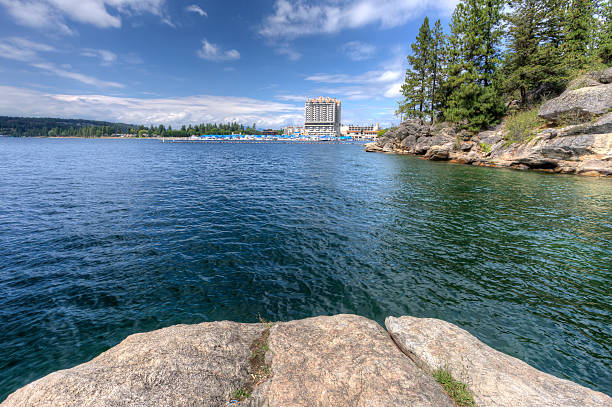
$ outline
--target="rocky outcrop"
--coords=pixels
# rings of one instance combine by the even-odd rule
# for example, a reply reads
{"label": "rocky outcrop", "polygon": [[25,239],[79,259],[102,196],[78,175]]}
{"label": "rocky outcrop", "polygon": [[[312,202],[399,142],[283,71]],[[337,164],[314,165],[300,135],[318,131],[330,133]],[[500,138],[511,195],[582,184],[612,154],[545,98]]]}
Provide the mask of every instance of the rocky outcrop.
{"label": "rocky outcrop", "polygon": [[244,324],[229,322],[214,322],[190,326],[180,325],[148,333],[134,335],[87,363],[48,375],[14,392],[0,406],[42,406],[46,407],[117,406],[159,407],[170,406],[218,406],[237,405],[254,407],[333,406],[411,406],[454,407],[453,403],[430,373],[438,367],[448,368],[455,377],[467,383],[479,406],[612,406],[608,396],[540,372],[520,361],[493,350],[456,326],[442,321],[407,317],[387,319],[388,332],[375,322],[356,315],[335,315],[281,323]]}
{"label": "rocky outcrop", "polygon": [[474,397],[477,407],[517,407],[568,406],[596,407],[612,406],[612,400],[607,395],[587,389],[570,381],[561,379],[539,371],[524,362],[495,350],[483,343],[463,329],[442,320],[407,317],[394,318],[389,316],[385,322],[387,329],[397,345],[423,369],[432,372],[442,368],[448,370],[454,378],[467,384]]}
{"label": "rocky outcrop", "polygon": [[67,407],[172,406],[224,406],[230,398],[230,394],[247,380],[247,366],[250,353],[249,347],[265,329],[262,324],[243,324],[231,322],[215,322],[189,326],[183,325],[175,326],[148,333],[132,335],[119,344],[89,362],[70,369],[53,373],[26,386],[11,394],[0,406],[5,407]]}
{"label": "rocky outcrop", "polygon": [[597,86],[588,86],[573,90],[566,91],[560,96],[544,103],[539,110],[539,116],[548,120],[557,120],[561,118],[565,115],[577,115],[581,117],[588,118],[606,113],[612,105],[612,84],[604,84]]}
{"label": "rocky outcrop", "polygon": [[318,317],[278,324],[271,329],[268,358],[274,375],[254,391],[250,406],[304,406],[426,406],[453,407],[453,404],[432,377],[421,370],[397,348],[384,329],[374,321],[354,315],[340,315],[331,317]]}
{"label": "rocky outcrop", "polygon": [[[564,94],[543,104],[538,114],[551,122],[549,126],[521,143],[508,142],[503,122],[498,128],[472,135],[459,131],[448,123],[429,125],[417,120],[411,120],[386,133],[375,142],[366,145],[366,152],[384,152],[417,155],[429,160],[448,161],[479,166],[504,167],[524,170],[531,169],[550,172],[596,176],[612,176],[612,102],[612,68],[589,74],[572,81]],[[574,125],[562,126],[554,122],[560,119],[580,122]]]}

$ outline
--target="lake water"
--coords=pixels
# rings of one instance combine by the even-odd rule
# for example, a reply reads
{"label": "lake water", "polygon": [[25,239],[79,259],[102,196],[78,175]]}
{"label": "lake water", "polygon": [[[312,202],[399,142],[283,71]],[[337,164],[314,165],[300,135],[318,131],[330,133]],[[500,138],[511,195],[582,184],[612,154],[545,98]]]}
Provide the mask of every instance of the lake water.
{"label": "lake water", "polygon": [[360,145],[246,144],[171,144],[145,140],[1,139],[0,147],[0,401],[16,389],[51,372],[86,362],[131,334],[177,324],[219,320],[256,321],[259,314],[269,320],[286,320],[336,313],[357,313],[382,323],[388,314],[440,318],[461,326],[495,348],[515,356],[544,371],[612,394],[612,245],[612,180],[482,168],[424,161],[413,157],[365,153]]}

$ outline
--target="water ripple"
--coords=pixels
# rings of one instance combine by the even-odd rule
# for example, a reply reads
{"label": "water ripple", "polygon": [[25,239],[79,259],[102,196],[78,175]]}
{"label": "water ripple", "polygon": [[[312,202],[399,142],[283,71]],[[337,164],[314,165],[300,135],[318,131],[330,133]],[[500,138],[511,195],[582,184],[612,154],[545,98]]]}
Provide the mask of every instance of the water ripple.
{"label": "water ripple", "polygon": [[495,348],[520,358],[542,370],[611,394],[612,284],[612,184],[609,180],[508,171],[428,162],[410,157],[363,153],[359,145],[318,145],[164,144],[153,141],[45,140],[0,139],[0,345],[0,400],[15,389],[50,372],[85,362],[131,334],[176,324],[228,319],[253,322],[259,314],[274,321],[345,312],[361,314],[381,322],[389,314],[440,318],[458,324]]}

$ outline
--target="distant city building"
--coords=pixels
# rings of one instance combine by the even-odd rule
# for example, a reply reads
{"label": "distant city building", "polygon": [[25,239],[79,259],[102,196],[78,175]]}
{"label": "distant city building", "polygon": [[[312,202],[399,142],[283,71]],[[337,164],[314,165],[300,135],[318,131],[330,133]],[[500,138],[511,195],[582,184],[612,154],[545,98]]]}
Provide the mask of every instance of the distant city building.
{"label": "distant city building", "polygon": [[305,131],[304,127],[294,126],[288,126],[283,129],[283,134],[286,135],[304,135]]}
{"label": "distant city building", "polygon": [[315,99],[308,99],[305,106],[305,133],[311,137],[340,137],[341,108],[341,102],[334,98],[324,97],[320,97]]}
{"label": "distant city building", "polygon": [[276,130],[270,129],[266,129],[262,131],[262,135],[267,136],[274,136],[278,135],[278,131]]}
{"label": "distant city building", "polygon": [[341,134],[344,136],[349,136],[355,139],[369,139],[374,138],[377,136],[379,129],[379,124],[377,123],[376,125],[364,126],[346,125],[341,127]]}

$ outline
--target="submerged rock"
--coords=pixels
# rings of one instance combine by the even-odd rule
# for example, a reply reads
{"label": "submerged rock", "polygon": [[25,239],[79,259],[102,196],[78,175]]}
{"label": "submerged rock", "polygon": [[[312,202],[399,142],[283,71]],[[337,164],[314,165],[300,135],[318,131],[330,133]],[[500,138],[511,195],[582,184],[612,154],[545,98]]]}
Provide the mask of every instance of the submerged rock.
{"label": "submerged rock", "polygon": [[385,322],[387,329],[397,345],[423,369],[430,372],[440,369],[447,369],[454,378],[467,384],[474,397],[477,407],[519,407],[560,406],[569,407],[612,406],[612,399],[605,394],[588,389],[577,384],[539,371],[520,360],[497,351],[483,343],[463,329],[442,320],[409,317],[388,317]]}

